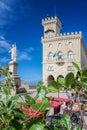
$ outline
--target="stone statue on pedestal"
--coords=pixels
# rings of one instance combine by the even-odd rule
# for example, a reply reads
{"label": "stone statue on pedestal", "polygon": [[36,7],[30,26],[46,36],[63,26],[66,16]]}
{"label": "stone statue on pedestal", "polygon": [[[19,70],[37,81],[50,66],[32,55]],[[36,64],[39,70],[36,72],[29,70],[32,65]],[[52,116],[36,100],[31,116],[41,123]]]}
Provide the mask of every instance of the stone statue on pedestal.
{"label": "stone statue on pedestal", "polygon": [[16,44],[12,44],[12,47],[9,52],[11,52],[11,57],[12,61],[15,61],[16,62],[17,53]]}
{"label": "stone statue on pedestal", "polygon": [[[23,87],[23,82],[21,85],[21,80],[17,73],[18,64],[17,61],[16,56],[17,58],[17,53],[16,44],[12,44],[12,48],[8,51],[11,53],[11,61],[9,63],[9,72],[13,73],[12,74],[11,76],[13,85],[15,89],[15,93],[22,92],[22,91],[25,92],[29,89],[26,89],[30,87],[27,85],[27,87],[24,85]],[[22,86],[22,87],[21,88],[21,86]],[[13,90],[13,92],[14,92],[14,91]]]}
{"label": "stone statue on pedestal", "polygon": [[18,64],[16,59],[17,55],[17,53],[16,44],[12,44],[12,48],[8,51],[11,53],[11,61],[9,63],[9,72],[13,73],[12,74],[11,77],[12,75],[12,82],[15,87],[16,85],[16,90],[18,85],[19,88],[21,83],[19,82],[21,82],[20,79],[20,78],[17,73]]}

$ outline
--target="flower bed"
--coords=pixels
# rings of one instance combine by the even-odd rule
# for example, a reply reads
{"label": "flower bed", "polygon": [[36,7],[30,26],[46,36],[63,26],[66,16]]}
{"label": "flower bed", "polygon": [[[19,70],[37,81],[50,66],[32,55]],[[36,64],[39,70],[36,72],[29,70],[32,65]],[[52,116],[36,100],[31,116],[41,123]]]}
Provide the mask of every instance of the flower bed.
{"label": "flower bed", "polygon": [[29,115],[29,117],[34,119],[35,118],[40,117],[38,116],[42,116],[42,112],[37,111],[31,108],[32,107],[28,108],[27,108],[23,106],[19,107],[25,112],[28,117]]}

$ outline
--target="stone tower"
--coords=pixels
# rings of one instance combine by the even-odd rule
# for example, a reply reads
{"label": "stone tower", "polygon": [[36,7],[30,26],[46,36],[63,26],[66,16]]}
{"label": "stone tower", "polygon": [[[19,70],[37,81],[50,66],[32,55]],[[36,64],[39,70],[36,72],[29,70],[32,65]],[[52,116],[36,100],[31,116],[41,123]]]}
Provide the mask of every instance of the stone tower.
{"label": "stone tower", "polygon": [[62,27],[62,25],[60,21],[57,17],[53,18],[53,16],[50,20],[50,17],[48,17],[44,20],[42,20],[42,24],[44,27],[44,37],[49,37],[57,35],[55,34],[60,34],[60,30]]}
{"label": "stone tower", "polygon": [[81,32],[74,32],[61,34],[60,31],[62,27],[62,25],[60,21],[57,17],[48,17],[44,19],[42,19],[42,24],[44,28],[44,35],[41,39],[43,48],[43,81],[46,86],[49,85],[51,80],[57,80],[59,76],[65,77],[67,73],[72,72],[75,74],[76,74],[76,71],[72,64],[72,61],[76,62],[81,67],[87,63],[87,54],[83,37]]}

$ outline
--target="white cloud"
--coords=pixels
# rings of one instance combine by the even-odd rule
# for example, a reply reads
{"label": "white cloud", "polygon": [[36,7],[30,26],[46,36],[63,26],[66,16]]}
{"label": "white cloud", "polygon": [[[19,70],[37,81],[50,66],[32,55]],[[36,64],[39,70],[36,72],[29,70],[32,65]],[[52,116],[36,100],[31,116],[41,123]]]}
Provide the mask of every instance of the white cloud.
{"label": "white cloud", "polygon": [[2,36],[0,36],[0,40],[4,40],[6,39]]}
{"label": "white cloud", "polygon": [[0,2],[0,28],[2,28],[10,22],[8,19],[10,15],[11,17],[12,10],[10,6],[11,5],[9,5],[3,0],[1,1]]}
{"label": "white cloud", "polygon": [[[0,27],[1,29],[6,28],[4,29],[9,28],[7,27],[12,25],[10,24],[14,24],[16,22],[14,21],[20,18],[22,14],[24,9],[25,9],[25,6],[23,5],[22,4],[24,0],[17,0],[19,1],[13,0],[0,0]],[[7,26],[5,25],[9,25]]]}
{"label": "white cloud", "polygon": [[33,47],[32,47],[30,47],[28,51],[30,52],[35,50],[34,49]]}
{"label": "white cloud", "polygon": [[6,40],[4,36],[1,35],[0,38],[0,63],[5,63],[9,61],[8,54],[8,52],[11,46],[10,43],[10,41]]}
{"label": "white cloud", "polygon": [[27,60],[31,61],[32,60],[31,51],[32,53],[35,49],[32,47],[28,47],[30,48],[24,49],[24,51],[20,52],[18,52],[18,60]]}
{"label": "white cloud", "polygon": [[0,41],[0,47],[1,47],[7,50],[10,48],[10,44],[6,41]]}
{"label": "white cloud", "polygon": [[32,47],[25,49],[25,51],[30,52],[34,51],[35,49]]}
{"label": "white cloud", "polygon": [[1,58],[0,57],[0,62],[5,63],[10,61],[11,60],[5,57]]}
{"label": "white cloud", "polygon": [[0,1],[0,7],[1,11],[7,10],[5,11],[11,11],[11,10],[10,6],[5,3],[4,1]]}
{"label": "white cloud", "polygon": [[0,36],[0,47],[1,51],[3,48],[5,52],[6,51],[10,49],[10,43],[8,42],[9,41],[4,38],[6,37]]}
{"label": "white cloud", "polygon": [[18,55],[18,60],[32,60],[32,57],[27,54],[29,53],[23,52]]}

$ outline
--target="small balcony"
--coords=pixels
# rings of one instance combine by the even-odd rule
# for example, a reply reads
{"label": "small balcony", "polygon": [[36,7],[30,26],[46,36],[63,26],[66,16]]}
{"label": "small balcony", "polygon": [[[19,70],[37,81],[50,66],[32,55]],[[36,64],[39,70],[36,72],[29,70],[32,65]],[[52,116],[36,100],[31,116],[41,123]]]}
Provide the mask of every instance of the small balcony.
{"label": "small balcony", "polygon": [[59,58],[55,60],[56,64],[61,65],[62,65],[66,62],[63,60],[65,59]]}

